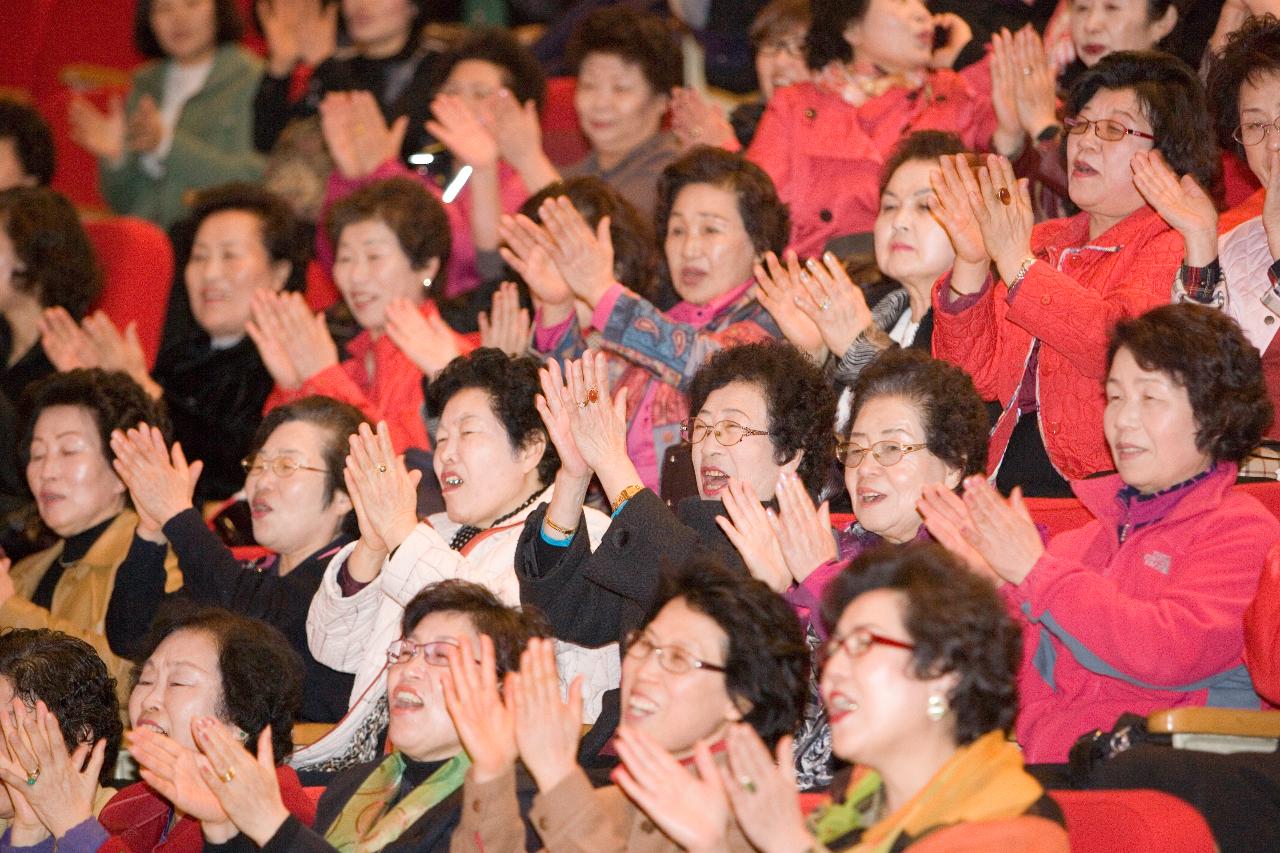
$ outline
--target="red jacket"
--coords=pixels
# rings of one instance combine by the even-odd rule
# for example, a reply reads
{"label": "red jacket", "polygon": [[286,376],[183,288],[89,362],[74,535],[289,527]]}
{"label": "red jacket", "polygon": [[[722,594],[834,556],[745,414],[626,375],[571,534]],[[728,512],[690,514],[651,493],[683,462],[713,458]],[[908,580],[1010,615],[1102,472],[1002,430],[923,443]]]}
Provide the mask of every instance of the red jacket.
{"label": "red jacket", "polygon": [[[305,380],[297,390],[286,390],[277,385],[264,405],[264,414],[277,406],[311,395],[324,395],[350,404],[361,410],[371,422],[386,420],[395,450],[398,454],[411,447],[430,449],[423,416],[422,371],[385,334],[375,341],[368,331],[363,331],[346,345],[348,359]],[[476,346],[468,337],[454,333],[459,350],[464,355]],[[420,307],[422,314],[427,317],[439,312],[432,300],[424,300]],[[372,374],[366,368],[368,357],[372,359]]]}
{"label": "red jacket", "polygon": [[[817,255],[832,236],[871,231],[879,208],[879,176],[893,147],[913,131],[931,129],[953,131],[971,148],[986,149],[996,126],[990,99],[956,71],[932,71],[921,89],[894,88],[855,107],[844,101],[840,95],[811,83],[794,84],[777,91],[769,102],[746,156],[770,174],[782,200],[789,205],[792,227],[791,246],[802,255]],[[978,64],[984,75],[987,63]]]}
{"label": "red jacket", "polygon": [[988,464],[992,472],[998,467],[1017,419],[1019,393],[1034,340],[1041,340],[1036,373],[1039,425],[1050,460],[1064,477],[1077,480],[1114,467],[1102,430],[1107,339],[1115,323],[1169,301],[1171,284],[1183,259],[1183,239],[1149,207],[1143,207],[1092,241],[1088,237],[1088,214],[1041,223],[1032,230],[1032,250],[1044,263],[1033,264],[1012,297],[1006,284],[989,282],[975,304],[956,312],[949,294],[950,273],[940,279],[934,290],[935,324],[932,341],[935,356],[955,363],[971,374],[982,398],[999,400],[1005,410],[992,432]]}
{"label": "red jacket", "polygon": [[1164,708],[1205,704],[1258,708],[1243,665],[1243,615],[1256,590],[1266,553],[1280,538],[1280,522],[1254,497],[1233,488],[1236,466],[1222,463],[1207,478],[1191,486],[1166,516],[1148,525],[1133,527],[1121,543],[1118,529],[1128,518],[1116,494],[1124,484],[1118,475],[1072,483],[1075,492],[1096,520],[1055,537],[1022,584],[1004,586],[1001,591],[1024,626],[1024,657],[1018,683],[1020,706],[1016,731],[1029,763],[1064,762],[1077,736],[1097,728],[1109,730],[1124,711],[1145,714]]}
{"label": "red jacket", "polygon": [[1245,615],[1244,621],[1245,639],[1245,660],[1255,688],[1261,696],[1274,706],[1280,706],[1280,545],[1270,553],[1255,596]]}

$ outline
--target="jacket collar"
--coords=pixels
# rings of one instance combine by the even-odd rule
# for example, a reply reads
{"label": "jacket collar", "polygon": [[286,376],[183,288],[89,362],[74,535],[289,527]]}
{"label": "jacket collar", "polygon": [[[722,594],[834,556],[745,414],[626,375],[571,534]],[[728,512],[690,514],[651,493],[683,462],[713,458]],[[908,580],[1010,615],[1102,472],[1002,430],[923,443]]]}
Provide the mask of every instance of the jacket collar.
{"label": "jacket collar", "polygon": [[[1212,473],[1191,487],[1164,520],[1171,521],[1201,513],[1220,504],[1235,483],[1237,467],[1234,463],[1224,462],[1218,464]],[[1124,509],[1115,497],[1126,484],[1118,473],[1108,476],[1071,482],[1072,489],[1081,502],[1098,520],[1108,523],[1115,523],[1121,520]]]}
{"label": "jacket collar", "polygon": [[1114,251],[1130,245],[1145,243],[1148,238],[1169,228],[1168,224],[1148,205],[1144,205],[1094,239],[1089,239],[1089,215],[1083,212],[1069,218],[1047,222],[1041,226],[1045,231],[1045,241],[1049,246],[1061,249],[1072,247],[1083,247]]}

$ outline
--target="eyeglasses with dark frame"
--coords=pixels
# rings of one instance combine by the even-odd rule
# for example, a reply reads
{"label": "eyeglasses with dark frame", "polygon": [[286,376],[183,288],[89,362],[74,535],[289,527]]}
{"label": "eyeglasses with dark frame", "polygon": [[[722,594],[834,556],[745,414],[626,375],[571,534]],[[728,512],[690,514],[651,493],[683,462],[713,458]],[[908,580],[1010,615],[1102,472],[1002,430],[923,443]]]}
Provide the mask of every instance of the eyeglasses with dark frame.
{"label": "eyeglasses with dark frame", "polygon": [[884,440],[873,443],[869,449],[850,441],[840,442],[836,449],[836,457],[846,468],[857,469],[869,452],[881,466],[888,467],[898,464],[908,454],[927,448],[927,443],[908,444],[892,440]]}
{"label": "eyeglasses with dark frame", "polygon": [[882,645],[912,651],[916,649],[915,644],[886,636],[866,628],[857,628],[842,636],[833,636],[819,648],[818,668],[822,669],[842,650],[852,658],[857,658],[867,653],[873,645]]}
{"label": "eyeglasses with dark frame", "polygon": [[1118,141],[1129,135],[1154,141],[1156,137],[1149,133],[1129,128],[1116,121],[1108,119],[1092,120],[1077,117],[1065,118],[1064,124],[1067,134],[1074,135],[1085,135],[1092,126],[1097,137],[1105,141]]}
{"label": "eyeglasses with dark frame", "polygon": [[769,436],[769,432],[750,428],[731,420],[726,419],[710,425],[695,417],[682,421],[680,426],[682,437],[691,444],[701,443],[708,435],[714,434],[716,440],[721,446],[728,447],[734,446],[741,442],[743,438],[754,436]]}
{"label": "eyeglasses with dark frame", "polygon": [[1265,122],[1255,122],[1243,123],[1234,129],[1232,135],[1233,139],[1242,144],[1252,146],[1263,142],[1272,131],[1280,132],[1280,118]]}
{"label": "eyeglasses with dark frame", "polygon": [[285,456],[278,456],[268,461],[260,456],[247,458],[241,461],[241,465],[245,472],[246,476],[261,476],[266,470],[270,469],[274,475],[281,478],[288,477],[300,470],[327,473],[327,469],[303,465],[291,457]]}
{"label": "eyeglasses with dark frame", "polygon": [[703,661],[686,650],[674,645],[656,645],[646,632],[634,631],[628,637],[625,644],[626,656],[641,660],[648,659],[653,653],[657,655],[659,663],[664,670],[673,674],[684,674],[697,669],[720,673],[726,672],[725,667]]}

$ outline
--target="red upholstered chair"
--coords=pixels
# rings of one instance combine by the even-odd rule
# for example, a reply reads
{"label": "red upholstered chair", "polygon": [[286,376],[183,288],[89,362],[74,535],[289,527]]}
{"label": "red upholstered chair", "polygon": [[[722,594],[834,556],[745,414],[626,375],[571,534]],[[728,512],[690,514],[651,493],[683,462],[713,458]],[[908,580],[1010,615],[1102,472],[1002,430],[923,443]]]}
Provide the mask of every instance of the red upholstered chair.
{"label": "red upholstered chair", "polygon": [[324,311],[339,301],[341,296],[331,276],[320,262],[313,259],[308,264],[306,279],[305,299],[312,311]]}
{"label": "red upholstered chair", "polygon": [[103,310],[122,331],[129,322],[136,322],[138,335],[147,359],[148,370],[153,366],[159,347],[174,270],[174,259],[171,245],[164,231],[150,222],[132,217],[112,217],[85,223],[85,229],[93,245],[103,272],[103,291],[93,310]]}
{"label": "red upholstered chair", "polygon": [[1074,853],[1213,853],[1217,849],[1213,835],[1201,814],[1185,801],[1168,794],[1147,790],[1110,790],[1106,791],[1051,791],[1051,796],[1060,806],[1066,819],[1071,848]]}
{"label": "red upholstered chair", "polygon": [[546,97],[541,119],[543,146],[548,158],[557,166],[567,166],[585,158],[589,152],[589,145],[581,131],[573,100],[576,81],[575,77],[555,77],[547,81]]}

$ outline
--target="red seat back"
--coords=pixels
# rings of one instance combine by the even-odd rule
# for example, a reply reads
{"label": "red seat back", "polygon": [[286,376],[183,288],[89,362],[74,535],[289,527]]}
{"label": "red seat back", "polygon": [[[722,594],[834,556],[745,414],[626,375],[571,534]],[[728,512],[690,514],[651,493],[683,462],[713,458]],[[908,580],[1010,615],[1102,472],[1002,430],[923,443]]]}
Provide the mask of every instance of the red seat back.
{"label": "red seat back", "polygon": [[544,149],[549,159],[557,166],[566,166],[577,162],[588,155],[589,145],[581,130],[573,99],[576,82],[575,77],[554,77],[547,81],[546,97],[541,119]]}
{"label": "red seat back", "polygon": [[148,370],[153,366],[159,347],[174,270],[174,259],[171,245],[164,231],[152,223],[133,217],[113,217],[84,223],[103,271],[103,290],[93,310],[103,310],[122,331],[129,322],[136,322],[138,335],[147,359]]}
{"label": "red seat back", "polygon": [[1185,801],[1171,795],[1151,790],[1108,790],[1104,791],[1051,791],[1050,795],[1064,811],[1072,853],[1213,853],[1217,849],[1213,835],[1201,814]]}
{"label": "red seat back", "polygon": [[326,310],[340,300],[341,296],[332,278],[321,263],[314,259],[309,262],[306,274],[305,300],[312,311],[318,312]]}

